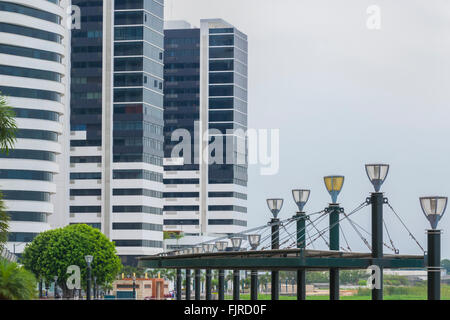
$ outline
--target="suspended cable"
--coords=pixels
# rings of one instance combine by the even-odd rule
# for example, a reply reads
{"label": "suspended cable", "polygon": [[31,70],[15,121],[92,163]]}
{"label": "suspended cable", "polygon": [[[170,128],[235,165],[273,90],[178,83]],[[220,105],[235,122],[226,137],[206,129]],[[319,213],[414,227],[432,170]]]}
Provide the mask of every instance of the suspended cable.
{"label": "suspended cable", "polygon": [[320,219],[326,214],[324,209],[320,211],[316,212],[306,216],[294,216],[293,219],[294,221],[298,221],[300,219],[305,219],[305,227],[304,227],[299,230],[297,230],[298,237],[296,237],[296,241],[294,241],[286,248],[292,248],[293,246],[297,246],[297,243],[300,239],[300,235],[303,231],[307,230],[308,223],[311,223],[310,216],[318,214],[323,213],[321,216],[317,217],[314,221],[316,221]]}
{"label": "suspended cable", "polygon": [[[311,242],[311,238],[311,237],[308,230],[306,228],[306,232],[307,236]],[[313,248],[314,249],[315,249],[315,245],[312,243],[311,243]],[[306,246],[306,239],[305,241],[305,248]]]}
{"label": "suspended cable", "polygon": [[398,214],[396,212],[389,202],[388,201],[386,202],[388,206],[395,215],[396,216],[407,231],[412,239],[413,239],[423,252],[425,252],[425,251],[418,241],[411,232],[406,225],[402,220]]}
{"label": "suspended cable", "polygon": [[[305,227],[299,230],[298,235],[295,242],[294,242],[288,247],[296,246],[298,241],[300,240],[300,234],[305,230],[307,230],[308,225],[315,222],[319,223],[323,218],[327,216],[327,214],[324,209],[320,212],[317,213],[322,213],[322,215],[321,215],[314,220],[308,219],[306,220]],[[306,245],[305,246],[306,248]]]}
{"label": "suspended cable", "polygon": [[[330,244],[329,243],[323,235],[324,234],[319,234],[325,243],[328,248],[330,247]],[[311,220],[311,223],[313,227],[316,231],[320,233],[320,232],[313,222]]]}
{"label": "suspended cable", "polygon": [[348,251],[350,252],[352,251],[350,247],[344,232],[342,227],[343,226],[339,225],[341,232],[346,243]]}
{"label": "suspended cable", "polygon": [[372,250],[370,245],[366,238],[362,235],[353,223],[352,220],[349,219],[347,214],[343,211],[344,216],[346,217],[352,227],[365,244],[368,248],[370,250]]}
{"label": "suspended cable", "polygon": [[[369,237],[371,237],[371,233],[368,231],[363,227],[357,223],[353,220],[349,218],[348,219],[353,222],[352,223],[362,230],[363,231],[368,234]],[[395,252],[395,248],[392,247],[387,244],[385,243],[387,242],[383,242],[383,245],[387,248]]]}
{"label": "suspended cable", "polygon": [[389,231],[385,222],[385,219],[383,219],[383,223],[388,237],[391,244],[392,248],[396,255],[397,253],[398,255],[399,251],[396,247],[390,235]]}
{"label": "suspended cable", "polygon": [[[325,228],[320,232],[318,237],[314,238],[311,243],[312,243],[317,240],[320,236],[320,233],[324,233],[328,230],[336,225],[341,221],[347,218],[345,217],[338,220],[338,221],[331,225]],[[353,210],[348,214],[348,217],[354,214],[369,204],[365,201],[359,205]],[[318,235],[317,234],[317,233],[313,235],[314,236]]]}
{"label": "suspended cable", "polygon": [[[270,236],[271,240],[269,244],[262,248],[260,249],[264,250],[269,248],[270,247],[271,247],[273,241],[278,241],[278,245],[279,247],[281,246],[280,242],[280,237],[281,233],[279,228],[278,231],[277,231],[272,232]],[[286,226],[290,224],[295,220],[291,218],[284,220],[289,222],[286,225]],[[285,226],[284,225],[284,223],[280,223],[281,227]],[[281,243],[284,244],[285,242]],[[276,224],[271,224],[274,225]],[[278,232],[278,235],[277,233]]]}

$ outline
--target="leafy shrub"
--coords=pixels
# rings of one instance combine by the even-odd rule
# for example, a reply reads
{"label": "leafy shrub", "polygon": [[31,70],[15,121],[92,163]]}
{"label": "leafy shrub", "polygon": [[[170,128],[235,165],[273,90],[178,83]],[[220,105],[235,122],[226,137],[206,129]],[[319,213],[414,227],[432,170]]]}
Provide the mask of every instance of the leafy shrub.
{"label": "leafy shrub", "polygon": [[21,266],[14,262],[8,262],[7,260],[0,258],[0,300],[30,300],[36,298],[37,294],[36,285],[37,287],[37,282],[33,274]]}

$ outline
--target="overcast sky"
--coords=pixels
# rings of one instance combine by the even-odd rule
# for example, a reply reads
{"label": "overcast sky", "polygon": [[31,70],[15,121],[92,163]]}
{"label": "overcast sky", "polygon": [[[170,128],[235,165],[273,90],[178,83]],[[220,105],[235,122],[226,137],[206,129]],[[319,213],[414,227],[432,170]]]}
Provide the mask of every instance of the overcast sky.
{"label": "overcast sky", "polygon": [[[266,197],[282,197],[286,200],[280,218],[286,218],[293,215],[296,209],[291,193],[291,188],[308,188],[312,190],[310,201],[305,209],[313,213],[322,209],[331,201],[323,185],[323,175],[345,174],[345,185],[338,200],[348,213],[365,199],[372,190],[364,170],[364,164],[370,162],[385,162],[391,165],[390,174],[382,189],[396,210],[426,249],[425,229],[430,227],[421,211],[418,198],[425,195],[450,195],[450,62],[450,2],[445,0],[349,1],[323,0],[166,0],[166,20],[186,20],[197,27],[201,18],[223,18],[249,36],[249,128],[280,128],[280,171],[275,176],[261,176],[258,166],[250,166],[248,190],[249,196],[248,211],[249,227],[264,224],[270,217],[265,201]],[[400,253],[422,253],[386,206],[385,211],[386,223]],[[450,213],[446,213],[439,226],[444,230],[441,256],[450,258]],[[381,30],[369,30],[366,25],[368,17],[366,10],[371,5],[378,5],[381,10]],[[353,251],[368,251],[346,221],[342,224]],[[366,208],[355,215],[355,220],[370,231],[370,209]],[[325,248],[325,244],[318,242],[320,248]]]}

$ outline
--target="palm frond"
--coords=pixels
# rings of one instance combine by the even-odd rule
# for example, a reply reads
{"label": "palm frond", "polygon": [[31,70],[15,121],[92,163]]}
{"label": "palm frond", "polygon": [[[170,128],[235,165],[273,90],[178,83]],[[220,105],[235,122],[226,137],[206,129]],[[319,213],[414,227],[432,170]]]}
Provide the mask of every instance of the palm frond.
{"label": "palm frond", "polygon": [[9,222],[10,219],[8,214],[7,214],[5,205],[3,200],[3,196],[0,190],[0,249],[2,249],[4,245],[7,241],[8,240]]}
{"label": "palm frond", "polygon": [[8,105],[6,97],[0,94],[0,152],[8,154],[10,149],[12,149],[14,145],[16,140],[17,126],[15,118],[15,113],[12,107]]}

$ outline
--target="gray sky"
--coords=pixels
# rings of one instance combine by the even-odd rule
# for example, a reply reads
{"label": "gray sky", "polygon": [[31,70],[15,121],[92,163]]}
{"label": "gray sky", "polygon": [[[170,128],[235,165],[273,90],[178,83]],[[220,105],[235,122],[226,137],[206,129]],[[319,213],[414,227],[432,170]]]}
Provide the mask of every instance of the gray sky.
{"label": "gray sky", "polygon": [[[291,188],[308,188],[312,190],[310,201],[305,209],[313,213],[322,209],[331,201],[323,185],[323,175],[343,174],[346,178],[339,200],[348,213],[365,199],[373,189],[364,172],[364,164],[370,162],[385,162],[391,165],[390,174],[382,189],[394,207],[420,242],[426,248],[425,229],[429,228],[429,224],[421,212],[418,197],[426,195],[450,195],[450,149],[449,145],[450,93],[450,2],[443,0],[352,1],[320,0],[166,0],[166,19],[185,20],[198,27],[201,18],[224,18],[249,36],[249,128],[280,128],[280,171],[275,176],[260,176],[258,166],[250,167],[248,189],[249,197],[248,210],[249,226],[261,225],[270,218],[265,201],[266,197],[282,197],[286,200],[280,218],[286,218],[294,214],[296,208],[291,195]],[[389,230],[401,253],[422,253],[386,207],[385,215]],[[381,30],[369,30],[366,26],[367,15],[366,10],[369,5],[378,5],[381,9]],[[441,256],[450,258],[450,213],[446,212],[439,226],[444,230]],[[362,242],[347,223],[342,223],[353,250],[367,251]],[[367,208],[355,215],[355,220],[370,231],[370,210]],[[325,248],[324,243],[318,242],[320,248]]]}

